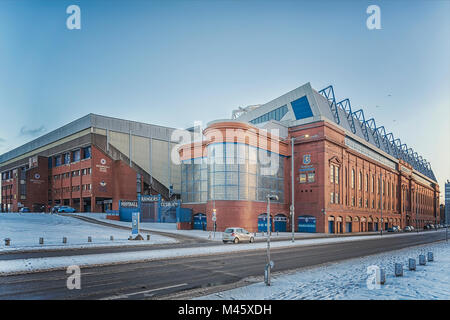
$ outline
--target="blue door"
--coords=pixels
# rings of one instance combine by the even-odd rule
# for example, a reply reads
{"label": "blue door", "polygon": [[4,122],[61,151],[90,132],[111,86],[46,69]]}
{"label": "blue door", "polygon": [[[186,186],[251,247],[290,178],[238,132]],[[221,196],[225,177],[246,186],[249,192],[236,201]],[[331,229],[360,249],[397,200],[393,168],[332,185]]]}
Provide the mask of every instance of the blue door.
{"label": "blue door", "polygon": [[316,218],[312,216],[302,216],[298,217],[298,232],[316,233]]}
{"label": "blue door", "polygon": [[201,230],[206,230],[207,223],[207,219],[206,214],[200,213],[197,214],[193,216],[194,224],[194,229]]}
{"label": "blue door", "polygon": [[[267,232],[267,214],[262,214],[258,216],[258,232]],[[270,221],[270,225],[269,226],[271,231],[272,229],[272,221]],[[272,220],[271,218],[270,220]]]}
{"label": "blue door", "polygon": [[350,233],[351,231],[352,233],[352,222],[346,222],[346,232]]}
{"label": "blue door", "polygon": [[275,216],[274,221],[274,231],[277,232],[286,232],[287,226],[287,218],[286,216],[282,214],[279,214]]}
{"label": "blue door", "polygon": [[329,233],[335,233],[334,228],[334,221],[330,221],[328,222],[329,226],[328,227]]}

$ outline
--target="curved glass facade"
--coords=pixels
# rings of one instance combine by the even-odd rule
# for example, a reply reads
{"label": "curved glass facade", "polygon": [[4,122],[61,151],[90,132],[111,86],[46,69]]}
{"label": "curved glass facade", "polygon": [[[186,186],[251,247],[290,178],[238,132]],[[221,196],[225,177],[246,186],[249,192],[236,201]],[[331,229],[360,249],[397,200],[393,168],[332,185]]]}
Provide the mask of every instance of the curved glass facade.
{"label": "curved glass facade", "polygon": [[208,157],[182,161],[182,201],[186,203],[205,202],[209,200],[233,200],[266,201],[266,194],[274,194],[279,196],[278,202],[284,202],[284,158],[278,154],[240,143],[216,143],[208,145],[207,150]]}

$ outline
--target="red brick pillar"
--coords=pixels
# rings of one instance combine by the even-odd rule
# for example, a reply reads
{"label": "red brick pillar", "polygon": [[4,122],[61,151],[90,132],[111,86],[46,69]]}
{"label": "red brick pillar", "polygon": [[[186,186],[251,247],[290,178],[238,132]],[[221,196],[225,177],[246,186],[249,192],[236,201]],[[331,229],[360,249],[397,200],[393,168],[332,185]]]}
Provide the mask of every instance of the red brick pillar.
{"label": "red brick pillar", "polygon": [[95,197],[96,196],[91,196],[91,212],[97,212]]}

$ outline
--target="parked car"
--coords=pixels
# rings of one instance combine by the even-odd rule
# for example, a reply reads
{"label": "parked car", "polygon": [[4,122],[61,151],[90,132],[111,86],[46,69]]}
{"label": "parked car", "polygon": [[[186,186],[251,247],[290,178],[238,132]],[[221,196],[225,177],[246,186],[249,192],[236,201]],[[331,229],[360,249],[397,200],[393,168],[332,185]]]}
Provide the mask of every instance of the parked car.
{"label": "parked car", "polygon": [[248,241],[252,244],[254,242],[254,238],[253,234],[242,228],[234,227],[230,227],[232,228],[227,228],[223,233],[222,237],[223,241],[223,243],[232,242],[236,244],[242,241]]}
{"label": "parked car", "polygon": [[27,207],[23,207],[19,209],[19,211],[20,213],[31,212],[29,208]]}
{"label": "parked car", "polygon": [[435,227],[431,224],[427,224],[424,226],[424,230],[429,230],[434,228]]}
{"label": "parked car", "polygon": [[57,213],[59,208],[62,206],[57,205],[53,207],[50,209],[51,214],[52,213]]}
{"label": "parked car", "polygon": [[410,226],[406,226],[403,231],[405,232],[409,232],[413,231],[413,228]]}
{"label": "parked car", "polygon": [[402,230],[397,226],[393,226],[389,228],[386,230],[389,232],[399,232]]}
{"label": "parked car", "polygon": [[62,206],[58,208],[57,212],[60,213],[73,213],[77,211],[73,208],[69,206]]}

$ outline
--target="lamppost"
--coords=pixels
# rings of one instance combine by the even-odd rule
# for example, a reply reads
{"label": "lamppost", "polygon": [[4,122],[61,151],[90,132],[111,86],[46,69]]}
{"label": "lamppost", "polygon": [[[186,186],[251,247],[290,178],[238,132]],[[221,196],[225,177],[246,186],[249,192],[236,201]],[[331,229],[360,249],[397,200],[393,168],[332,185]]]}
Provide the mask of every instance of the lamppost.
{"label": "lamppost", "polygon": [[295,204],[294,197],[294,143],[295,139],[293,136],[291,139],[291,204],[290,208],[291,222],[292,238],[292,242],[296,241],[295,240],[294,227],[295,211],[294,202]]}
{"label": "lamppost", "polygon": [[415,192],[415,199],[416,205],[415,204],[416,209],[415,207],[416,215],[416,232],[419,233],[418,224],[418,190],[416,187],[414,194]]}
{"label": "lamppost", "polygon": [[446,242],[448,242],[448,218],[447,216],[448,210],[446,210],[444,211],[445,215],[445,219],[446,233]]}
{"label": "lamppost", "polygon": [[265,282],[267,286],[270,286],[270,272],[272,267],[273,269],[273,263],[270,258],[270,240],[271,232],[270,228],[271,224],[270,215],[270,200],[278,201],[278,196],[276,195],[271,195],[269,194],[266,196],[267,200],[267,263],[265,267]]}
{"label": "lamppost", "polygon": [[381,234],[380,234],[382,237],[383,233],[383,196],[384,186],[382,178],[382,173],[380,171],[380,204],[381,222],[381,226],[380,230]]}

